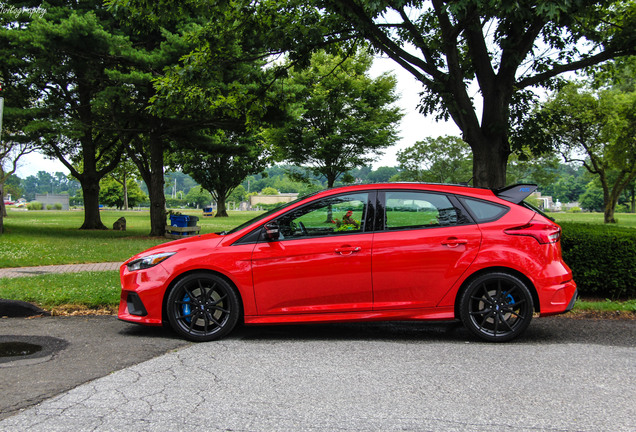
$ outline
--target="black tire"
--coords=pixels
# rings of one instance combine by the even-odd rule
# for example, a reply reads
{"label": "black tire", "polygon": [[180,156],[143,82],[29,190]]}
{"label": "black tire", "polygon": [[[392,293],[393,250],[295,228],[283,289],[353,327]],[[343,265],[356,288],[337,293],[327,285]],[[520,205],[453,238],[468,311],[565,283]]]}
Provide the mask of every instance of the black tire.
{"label": "black tire", "polygon": [[240,313],[240,305],[238,296],[233,286],[221,277],[207,273],[193,273],[182,278],[174,285],[167,299],[167,315],[171,326],[179,335],[191,341],[200,342],[216,340],[221,338],[230,333],[237,323]]}
{"label": "black tire", "polygon": [[526,330],[532,319],[534,308],[532,296],[526,284],[518,278],[506,273],[495,272],[482,275],[472,281],[462,295],[460,302],[460,317],[465,327],[479,338],[493,342],[502,342],[509,341],[517,337]]}

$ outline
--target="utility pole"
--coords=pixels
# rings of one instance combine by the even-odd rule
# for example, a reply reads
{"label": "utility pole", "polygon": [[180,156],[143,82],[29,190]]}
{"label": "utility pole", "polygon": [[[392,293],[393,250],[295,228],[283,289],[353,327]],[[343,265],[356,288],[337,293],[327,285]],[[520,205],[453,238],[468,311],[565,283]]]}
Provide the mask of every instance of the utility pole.
{"label": "utility pole", "polygon": [[[0,139],[1,141],[2,133],[2,126],[3,112],[4,102],[4,98],[0,97]],[[1,88],[0,86],[0,90],[1,92]]]}

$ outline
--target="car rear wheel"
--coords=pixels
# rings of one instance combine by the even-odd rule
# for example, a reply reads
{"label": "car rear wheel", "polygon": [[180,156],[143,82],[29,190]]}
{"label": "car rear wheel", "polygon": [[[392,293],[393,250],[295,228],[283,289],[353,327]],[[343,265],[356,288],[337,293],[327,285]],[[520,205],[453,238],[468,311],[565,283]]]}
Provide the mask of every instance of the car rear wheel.
{"label": "car rear wheel", "polygon": [[169,294],[167,301],[167,315],[172,328],[186,339],[198,342],[216,340],[228,334],[235,326],[238,320],[240,308],[239,300],[235,290],[227,281],[218,276],[205,273],[195,273],[184,277],[177,282]]}
{"label": "car rear wheel", "polygon": [[532,295],[524,282],[515,276],[505,273],[494,272],[483,275],[472,281],[462,295],[460,302],[460,315],[463,323],[473,334],[487,341],[502,342],[511,340],[518,336],[526,330],[532,319],[534,309]]}

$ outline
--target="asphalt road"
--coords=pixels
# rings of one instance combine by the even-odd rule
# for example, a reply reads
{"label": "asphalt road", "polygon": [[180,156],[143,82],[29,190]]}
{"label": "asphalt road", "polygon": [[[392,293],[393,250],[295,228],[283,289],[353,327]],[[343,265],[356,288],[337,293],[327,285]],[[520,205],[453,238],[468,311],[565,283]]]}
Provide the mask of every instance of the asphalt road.
{"label": "asphalt road", "polygon": [[[0,334],[47,335],[68,341],[68,346],[41,363],[0,367],[0,393],[2,413],[10,406],[9,416],[0,422],[0,430],[116,430],[139,431],[167,430],[248,431],[592,431],[636,431],[636,321],[604,321],[549,318],[535,319],[524,337],[510,344],[479,343],[460,327],[414,323],[389,323],[241,328],[225,340],[203,344],[185,345],[168,332],[116,322],[112,317],[73,318],[1,319]],[[7,404],[7,395],[19,392],[24,406],[34,404],[46,397],[46,401],[16,413],[16,403]]]}

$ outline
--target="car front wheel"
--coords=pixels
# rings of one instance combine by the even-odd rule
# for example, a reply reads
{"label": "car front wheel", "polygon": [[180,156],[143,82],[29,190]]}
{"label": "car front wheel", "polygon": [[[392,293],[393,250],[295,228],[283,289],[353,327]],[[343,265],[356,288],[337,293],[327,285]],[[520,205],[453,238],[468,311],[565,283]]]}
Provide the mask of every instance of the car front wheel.
{"label": "car front wheel", "polygon": [[216,275],[204,273],[195,273],[184,277],[175,284],[167,299],[167,315],[172,328],[183,337],[189,340],[199,342],[217,340],[228,334],[235,326],[238,320],[240,307],[239,300],[235,290],[227,281]]}
{"label": "car front wheel", "polygon": [[473,334],[487,341],[500,342],[508,341],[518,336],[526,330],[532,318],[534,309],[532,295],[524,282],[515,276],[505,273],[493,272],[481,276],[472,281],[462,295],[460,302],[460,315],[463,323]]}

